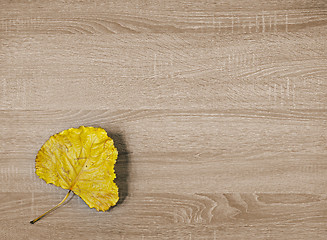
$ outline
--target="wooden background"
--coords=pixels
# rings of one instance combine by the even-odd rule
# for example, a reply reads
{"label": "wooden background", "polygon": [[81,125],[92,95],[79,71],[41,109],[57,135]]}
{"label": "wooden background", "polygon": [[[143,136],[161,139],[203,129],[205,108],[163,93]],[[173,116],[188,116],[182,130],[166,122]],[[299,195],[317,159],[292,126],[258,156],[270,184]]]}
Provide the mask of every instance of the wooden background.
{"label": "wooden background", "polygon": [[[0,239],[267,239],[327,239],[327,84],[327,0],[220,0],[132,0],[128,1],[76,0],[0,0]],[[36,176],[34,170],[35,157],[42,144],[52,135],[65,129],[81,125],[101,127],[108,131],[120,152],[116,169],[121,200],[117,206],[105,213],[90,209],[78,196],[73,196],[65,205],[35,224],[28,222],[55,205],[65,196],[67,191],[46,183]]]}

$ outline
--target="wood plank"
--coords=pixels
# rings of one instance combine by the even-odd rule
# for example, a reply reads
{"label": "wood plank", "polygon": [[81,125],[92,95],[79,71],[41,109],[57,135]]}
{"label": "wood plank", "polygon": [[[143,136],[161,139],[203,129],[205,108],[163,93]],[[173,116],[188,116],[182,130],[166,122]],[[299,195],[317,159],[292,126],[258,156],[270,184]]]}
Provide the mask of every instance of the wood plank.
{"label": "wood plank", "polygon": [[[215,156],[194,156],[194,154],[156,154],[128,155],[119,156],[116,168],[117,177],[116,181],[119,187],[122,198],[131,193],[153,192],[182,193],[230,192],[244,192],[248,193],[261,192],[290,193],[288,192],[324,194],[327,186],[326,182],[327,166],[325,159],[327,155],[301,154],[266,154],[253,157],[241,156],[230,158]],[[35,154],[0,154],[0,169],[1,174],[0,183],[2,192],[53,192],[58,191],[56,186],[46,184],[35,175],[34,162]]]}
{"label": "wood plank", "polygon": [[326,40],[327,32],[325,27],[321,32],[310,34],[306,33],[224,36],[209,34],[136,35],[132,34],[91,36],[74,35],[60,36],[45,35],[29,36],[2,36],[0,42],[0,60],[2,64],[0,68],[0,109],[56,109],[60,110],[81,109],[107,109],[113,111],[124,109],[171,109],[182,110],[205,109],[325,109],[327,101],[325,77],[327,71],[326,50]]}
{"label": "wood plank", "polygon": [[[194,33],[213,32],[221,34],[229,33],[233,34],[254,33],[297,31],[314,27],[327,26],[327,5],[325,0],[307,1],[300,0],[282,1],[240,1],[234,0],[212,1],[202,0],[204,1],[190,0],[181,2],[171,1],[124,1],[124,5],[119,1],[97,1],[80,1],[76,3],[69,1],[54,1],[50,4],[46,1],[2,1],[0,6],[2,19],[0,21],[0,32],[4,33],[55,34],[86,34],[137,33]],[[27,11],[18,11],[23,7]]]}
{"label": "wood plank", "polygon": [[[56,204],[65,194],[63,189],[61,193],[0,193],[2,205],[0,212],[2,216],[0,223],[3,227],[0,231],[0,236],[12,239],[26,239],[40,236],[44,239],[52,239],[54,236],[59,239],[64,239],[69,234],[80,239],[88,239],[89,235],[99,239],[107,236],[116,239],[126,238],[145,239],[155,239],[159,237],[165,239],[213,239],[222,237],[228,239],[233,239],[237,236],[249,239],[260,239],[264,238],[271,239],[294,239],[298,237],[303,240],[312,237],[316,239],[323,239],[327,231],[326,225],[327,221],[327,195],[303,194],[292,193],[288,194],[276,194],[258,193],[254,194],[234,193],[180,194],[141,193],[130,196],[122,203],[108,212],[98,212],[89,209],[77,196],[73,196],[68,203],[48,216],[36,225],[30,225],[29,220],[41,212]],[[18,224],[21,231],[6,231],[6,229],[15,229]]]}
{"label": "wood plank", "polygon": [[70,127],[77,127],[81,125],[101,127],[105,129],[110,133],[124,139],[118,141],[121,145],[123,140],[127,145],[128,151],[138,154],[155,152],[164,153],[189,153],[232,157],[242,155],[253,156],[263,154],[279,154],[288,153],[309,154],[326,154],[325,141],[327,126],[327,111],[304,111],[300,110],[282,111],[242,111],[238,110],[230,111],[196,111],[184,112],[163,110],[151,111],[125,111],[115,112],[96,110],[98,111],[28,111],[17,110],[13,111],[1,111],[1,126],[2,135],[0,136],[2,152],[31,152],[36,154],[40,146],[52,135]]}
{"label": "wood plank", "polygon": [[1,161],[2,181],[3,191],[52,191],[52,187],[45,187],[43,182],[35,178],[33,173],[35,155],[44,142],[53,134],[73,126],[85,125],[98,126],[105,128],[113,138],[120,153],[119,164],[121,179],[119,184],[127,184],[130,192],[184,192],[188,193],[199,192],[229,191],[242,192],[302,192],[323,193],[326,186],[326,172],[327,174],[325,139],[327,132],[326,112],[299,111],[279,112],[205,112],[131,111],[113,113],[106,111],[17,111],[2,111]]}

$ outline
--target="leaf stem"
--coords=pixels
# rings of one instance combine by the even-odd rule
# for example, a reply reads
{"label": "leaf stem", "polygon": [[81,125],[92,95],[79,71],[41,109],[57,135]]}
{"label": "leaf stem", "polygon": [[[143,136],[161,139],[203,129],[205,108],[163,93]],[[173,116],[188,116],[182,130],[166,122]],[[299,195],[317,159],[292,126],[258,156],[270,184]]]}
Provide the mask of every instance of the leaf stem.
{"label": "leaf stem", "polygon": [[64,198],[60,203],[49,210],[40,216],[29,222],[32,224],[33,224],[45,216],[49,213],[56,209],[57,208],[64,203],[66,199],[67,199],[71,192],[71,191],[70,189]]}

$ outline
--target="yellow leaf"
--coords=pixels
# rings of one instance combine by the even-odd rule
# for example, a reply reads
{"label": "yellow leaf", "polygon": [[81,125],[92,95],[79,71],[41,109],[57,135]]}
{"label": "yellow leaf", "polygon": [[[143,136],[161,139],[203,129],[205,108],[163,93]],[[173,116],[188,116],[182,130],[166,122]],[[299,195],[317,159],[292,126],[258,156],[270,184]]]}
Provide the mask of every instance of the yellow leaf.
{"label": "yellow leaf", "polygon": [[62,202],[55,207],[55,208],[62,204],[67,198],[71,191],[82,198],[90,208],[95,208],[99,211],[105,211],[116,204],[118,200],[118,188],[114,181],[116,176],[114,172],[114,166],[118,154],[117,150],[114,146],[113,141],[107,134],[105,130],[100,128],[86,127],[82,126],[78,128],[72,128],[63,131],[50,137],[48,141],[42,146],[37,155],[36,160],[36,174],[47,183],[51,183],[55,185],[69,190],[68,194]]}

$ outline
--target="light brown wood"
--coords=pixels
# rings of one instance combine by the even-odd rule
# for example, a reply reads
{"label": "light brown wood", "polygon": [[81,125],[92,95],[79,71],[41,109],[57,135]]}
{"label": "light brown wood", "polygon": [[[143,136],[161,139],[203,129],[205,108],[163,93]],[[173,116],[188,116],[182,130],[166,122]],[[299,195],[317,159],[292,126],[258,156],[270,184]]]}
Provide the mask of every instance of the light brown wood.
{"label": "light brown wood", "polygon": [[[325,0],[258,1],[226,1],[146,1],[81,1],[5,0],[0,3],[0,239],[75,239],[326,239],[327,233],[327,84],[327,5]],[[119,204],[107,212],[96,212],[75,195],[67,203],[34,225],[30,221],[62,200],[67,191],[41,181],[34,173],[34,160],[39,149],[50,136],[65,129],[82,125],[103,127],[114,140],[119,152],[116,170],[120,196]]]}

